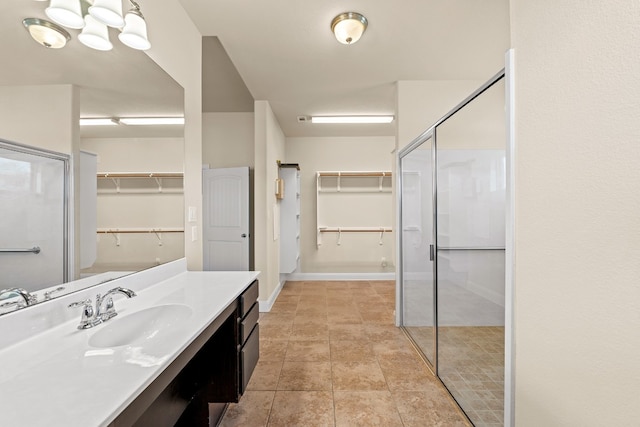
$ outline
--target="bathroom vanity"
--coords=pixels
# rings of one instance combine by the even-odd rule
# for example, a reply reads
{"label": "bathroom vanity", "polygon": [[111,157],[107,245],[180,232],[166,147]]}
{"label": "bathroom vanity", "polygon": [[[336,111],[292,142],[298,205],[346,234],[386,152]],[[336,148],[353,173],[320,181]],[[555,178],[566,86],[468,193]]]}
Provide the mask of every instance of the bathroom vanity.
{"label": "bathroom vanity", "polygon": [[[182,260],[128,276],[51,301],[45,304],[0,318],[0,326],[7,335],[0,339],[0,414],[3,426],[64,426],[75,425],[98,426],[213,426],[229,402],[237,402],[246,387],[259,356],[258,291],[257,272],[187,272]],[[71,303],[92,297],[120,285],[136,292],[137,296],[129,299],[113,297],[118,316],[90,329],[79,330],[80,310],[66,308]]]}

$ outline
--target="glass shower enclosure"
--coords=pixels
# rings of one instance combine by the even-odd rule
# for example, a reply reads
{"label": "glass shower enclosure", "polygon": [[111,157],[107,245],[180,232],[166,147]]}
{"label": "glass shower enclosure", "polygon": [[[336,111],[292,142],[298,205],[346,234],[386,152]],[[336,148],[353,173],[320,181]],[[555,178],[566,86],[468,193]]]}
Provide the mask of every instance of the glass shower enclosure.
{"label": "glass shower enclosure", "polygon": [[400,234],[400,323],[428,363],[473,424],[477,426],[503,425],[504,410],[505,249],[506,143],[506,125],[504,71],[501,71],[399,153]]}
{"label": "glass shower enclosure", "polygon": [[0,232],[0,270],[3,274],[0,289],[19,287],[31,292],[68,281],[70,277],[69,236],[69,187],[70,160],[69,156],[6,141],[0,140]]}

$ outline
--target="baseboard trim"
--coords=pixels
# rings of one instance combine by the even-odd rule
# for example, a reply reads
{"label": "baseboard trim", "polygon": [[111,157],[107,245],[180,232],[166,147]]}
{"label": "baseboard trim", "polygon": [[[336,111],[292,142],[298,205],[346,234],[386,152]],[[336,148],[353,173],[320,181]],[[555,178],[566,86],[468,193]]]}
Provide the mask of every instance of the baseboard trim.
{"label": "baseboard trim", "polygon": [[396,280],[396,272],[392,272],[388,273],[291,273],[286,280],[295,281],[363,281],[372,280],[370,281],[379,280]]}
{"label": "baseboard trim", "polygon": [[258,300],[259,306],[259,312],[270,312],[271,309],[276,300],[284,285],[285,281],[281,281],[276,288],[269,297],[266,301]]}

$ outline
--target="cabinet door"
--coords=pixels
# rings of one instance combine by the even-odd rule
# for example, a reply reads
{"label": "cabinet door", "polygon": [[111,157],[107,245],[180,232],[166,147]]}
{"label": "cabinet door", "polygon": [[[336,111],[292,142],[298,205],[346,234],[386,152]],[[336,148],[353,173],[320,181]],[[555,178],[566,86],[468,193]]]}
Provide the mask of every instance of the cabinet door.
{"label": "cabinet door", "polygon": [[259,324],[256,324],[256,326],[244,345],[240,353],[240,394],[243,394],[254,370],[259,358]]}

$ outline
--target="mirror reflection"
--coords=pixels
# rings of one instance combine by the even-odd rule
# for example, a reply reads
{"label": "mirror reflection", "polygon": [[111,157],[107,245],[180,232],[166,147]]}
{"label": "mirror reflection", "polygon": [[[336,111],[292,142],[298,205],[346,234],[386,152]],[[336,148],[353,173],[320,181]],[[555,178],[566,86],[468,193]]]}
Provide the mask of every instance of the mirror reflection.
{"label": "mirror reflection", "polygon": [[[127,274],[184,257],[183,145],[183,125],[103,126],[78,126],[79,117],[183,117],[183,90],[145,53],[113,42],[113,50],[106,52],[92,50],[78,42],[76,32],[63,49],[47,49],[34,42],[22,26],[22,20],[28,17],[45,18],[44,10],[48,3],[5,0],[0,7],[0,23],[3,29],[0,48],[3,53],[3,65],[0,69],[0,138],[4,143],[0,147],[0,210],[3,220],[0,231],[0,292],[0,311],[1,315]],[[35,248],[40,247],[40,252],[6,252]],[[117,30],[110,29],[109,38],[117,39]]]}

